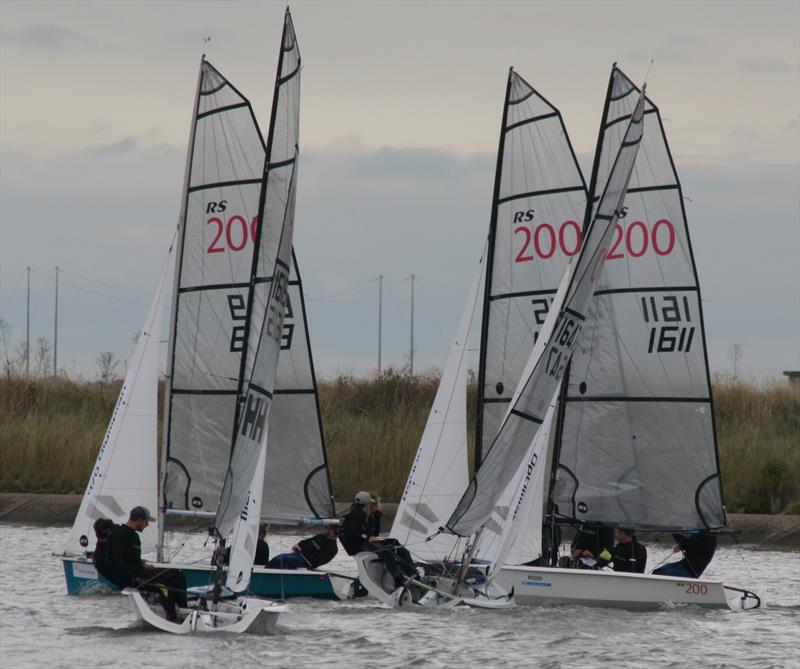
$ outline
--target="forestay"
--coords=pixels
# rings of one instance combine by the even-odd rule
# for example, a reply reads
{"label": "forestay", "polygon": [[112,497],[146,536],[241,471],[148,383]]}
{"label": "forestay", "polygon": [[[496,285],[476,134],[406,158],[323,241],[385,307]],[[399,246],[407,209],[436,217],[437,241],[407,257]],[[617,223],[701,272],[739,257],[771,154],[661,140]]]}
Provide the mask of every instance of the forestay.
{"label": "forestay", "polygon": [[[561,514],[582,521],[601,521],[608,524],[638,528],[721,528],[726,524],[722,501],[700,293],[679,180],[670,153],[658,109],[647,99],[644,111],[645,138],[641,145],[620,220],[616,224],[602,279],[591,305],[588,323],[573,357],[566,394],[556,498]],[[607,177],[640,91],[616,66],[611,74],[592,180],[592,193]]]}
{"label": "forestay", "polygon": [[[67,542],[66,553],[78,554],[86,551],[94,542],[93,522],[99,518],[107,518],[119,524],[127,521],[131,509],[136,506],[144,506],[151,510],[157,509],[157,461],[158,393],[162,312],[164,308],[167,278],[173,255],[171,246],[169,256],[162,271],[155,294],[138,338],[109,424]],[[152,553],[156,545],[159,526],[154,522],[140,534],[144,554]]]}
{"label": "forestay", "polygon": [[581,241],[581,226],[586,204],[586,188],[559,111],[511,69],[508,79],[499,146],[490,229],[481,339],[476,445],[476,461],[480,463],[482,443],[488,447],[496,436],[549,309],[568,260],[579,252]]}
{"label": "forestay", "polygon": [[453,511],[469,480],[467,450],[467,356],[469,335],[476,312],[482,270],[475,279],[465,306],[409,476],[396,513],[390,536],[404,545],[417,560],[438,561],[450,556],[457,540],[451,535],[438,532]]}
{"label": "forestay", "polygon": [[[173,375],[168,394],[167,459],[163,493],[167,509],[215,512],[229,458],[238,393],[244,392],[241,380],[249,377],[260,328],[248,328],[249,321],[261,323],[288,193],[297,137],[296,103],[300,93],[291,74],[299,71],[299,58],[290,24],[288,38],[282,46],[268,138],[270,157],[265,180],[268,194],[263,217],[257,214],[267,151],[248,101],[204,59],[201,68],[200,92],[190,144],[186,209],[183,220],[182,263],[176,278],[179,287],[175,305]],[[334,514],[300,274],[293,255],[271,431],[276,469],[268,469],[261,515],[290,521],[311,516],[330,516]],[[253,267],[255,241],[260,228],[258,220],[268,221],[260,240],[258,266]],[[197,163],[203,166],[201,175],[192,167]],[[252,276],[253,309],[249,310],[251,287]]]}
{"label": "forestay", "polygon": [[503,423],[484,460],[447,524],[450,531],[461,536],[471,535],[483,527],[510,481],[514,479],[546,414],[581,332],[589,304],[602,270],[613,236],[614,227],[622,207],[643,130],[642,116],[644,101],[642,97],[627,127],[626,134],[615,159],[597,209],[587,230],[583,245],[575,263],[570,263],[566,276],[570,281],[554,302],[559,308],[550,310],[543,327],[547,334],[540,336],[534,348]]}

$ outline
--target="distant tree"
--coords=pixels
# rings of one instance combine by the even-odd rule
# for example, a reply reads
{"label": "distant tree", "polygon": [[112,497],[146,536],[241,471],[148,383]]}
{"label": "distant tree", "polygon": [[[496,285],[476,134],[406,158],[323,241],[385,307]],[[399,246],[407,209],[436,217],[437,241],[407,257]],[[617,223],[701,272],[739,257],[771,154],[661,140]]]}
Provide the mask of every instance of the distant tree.
{"label": "distant tree", "polygon": [[50,372],[50,367],[52,355],[50,341],[45,337],[41,337],[36,340],[36,347],[35,360],[36,370],[39,376],[44,377],[49,376]]}
{"label": "distant tree", "polygon": [[99,371],[99,380],[103,385],[107,385],[114,380],[119,362],[115,359],[114,352],[106,351],[100,353],[96,360]]}

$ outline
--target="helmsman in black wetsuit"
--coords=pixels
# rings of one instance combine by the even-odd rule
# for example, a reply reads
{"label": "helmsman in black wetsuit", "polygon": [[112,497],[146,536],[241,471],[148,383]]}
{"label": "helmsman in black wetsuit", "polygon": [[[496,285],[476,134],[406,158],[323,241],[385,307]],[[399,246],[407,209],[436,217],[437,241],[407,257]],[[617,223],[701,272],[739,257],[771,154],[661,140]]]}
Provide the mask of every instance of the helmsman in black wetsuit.
{"label": "helmsman in black wetsuit", "polygon": [[381,516],[377,500],[370,492],[362,491],[356,495],[354,504],[342,520],[338,532],[338,538],[347,553],[351,556],[364,551],[375,552],[383,562],[389,572],[393,576],[397,587],[402,586],[408,577],[417,575],[412,556],[400,543],[393,539],[379,539]]}
{"label": "helmsman in black wetsuit", "polygon": [[634,532],[628,529],[617,529],[614,533],[616,543],[611,551],[602,552],[597,565],[601,567],[611,562],[615,572],[636,573],[644,573],[647,559],[647,549],[637,541]]}
{"label": "helmsman in black wetsuit", "polygon": [[173,621],[177,619],[176,606],[186,607],[186,582],[181,572],[174,570],[157,570],[145,565],[141,557],[141,543],[139,535],[154,519],[146,508],[137,505],[130,512],[127,523],[113,526],[108,532],[107,559],[95,563],[101,574],[121,589],[128,587],[136,587],[159,595],[169,620]]}
{"label": "helmsman in black wetsuit", "polygon": [[673,553],[683,551],[684,558],[677,562],[667,564],[653,571],[653,575],[662,575],[693,578],[699,578],[713,558],[717,545],[717,536],[711,532],[702,530],[692,533],[684,532],[672,534],[677,544],[673,549]]}

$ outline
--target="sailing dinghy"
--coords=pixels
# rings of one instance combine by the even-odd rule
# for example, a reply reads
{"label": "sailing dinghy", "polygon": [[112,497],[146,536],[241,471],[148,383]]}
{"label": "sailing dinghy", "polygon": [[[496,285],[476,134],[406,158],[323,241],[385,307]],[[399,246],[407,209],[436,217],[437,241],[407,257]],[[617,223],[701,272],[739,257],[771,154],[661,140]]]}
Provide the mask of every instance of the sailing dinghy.
{"label": "sailing dinghy", "polygon": [[[646,97],[644,113],[645,136],[626,197],[624,216],[618,221],[599,288],[593,298],[584,337],[574,353],[559,401],[558,419],[551,450],[547,505],[538,504],[529,517],[529,524],[554,528],[559,524],[599,523],[605,526],[664,532],[729,531],[723,503],[700,291],[681,188],[658,108]],[[749,590],[725,585],[717,579],[692,579],[601,571],[505,566],[497,580],[514,591],[518,602],[530,604],[583,604],[640,609],[679,604],[739,610],[759,607],[760,599]],[[641,91],[614,65],[610,78],[591,182],[591,203],[598,202],[597,184],[602,182],[623,139],[621,129],[631,114]],[[520,562],[538,558],[554,565],[556,556],[541,546]]]}
{"label": "sailing dinghy", "polygon": [[[464,544],[459,561],[445,562],[437,573],[432,569],[418,579],[410,579],[406,585],[390,592],[374,569],[376,563],[362,554],[358,559],[360,579],[367,589],[387,604],[397,606],[410,603],[430,607],[448,607],[461,603],[476,607],[509,606],[513,597],[513,590],[505,591],[497,584],[496,577],[512,546],[513,516],[502,506],[508,490],[513,490],[513,499],[522,500],[537,467],[543,467],[547,444],[547,431],[539,428],[552,420],[555,399],[572,352],[579,343],[587,312],[603,268],[615,225],[623,209],[626,192],[642,137],[644,99],[642,95],[626,126],[625,135],[617,151],[596,208],[592,215],[581,249],[565,271],[501,422],[484,459],[443,528],[439,530],[456,538],[455,552]],[[511,69],[508,78],[496,182],[493,222],[497,220],[501,188],[503,148],[506,133],[545,120],[561,121],[558,113]],[[498,534],[499,540],[488,568],[481,571],[473,568],[484,532]],[[542,181],[541,186],[514,199],[529,199],[554,194],[546,179],[553,171],[536,174]],[[521,109],[527,118],[509,123],[509,108],[526,103]],[[510,178],[504,185],[513,188],[515,184]],[[535,214],[535,206],[529,210],[531,219]]]}
{"label": "sailing dinghy", "polygon": [[[147,624],[160,630],[179,634],[216,631],[266,633],[286,606],[248,596],[260,521],[266,467],[272,463],[268,447],[270,419],[282,343],[292,259],[292,246],[299,151],[298,142],[300,76],[300,56],[288,9],[282,38],[273,114],[279,109],[289,142],[277,148],[291,154],[280,169],[284,173],[273,178],[270,160],[264,162],[257,218],[266,222],[256,230],[251,275],[248,291],[246,326],[242,336],[245,348],[240,366],[248,370],[246,383],[241,390],[243,400],[235,408],[232,455],[228,464],[211,533],[216,543],[214,583],[202,591],[190,590],[190,609],[181,611],[182,621],[167,621],[160,605],[148,602],[139,590],[125,589],[138,616]],[[283,66],[292,74],[283,75]],[[226,543],[231,550],[226,557]],[[277,247],[274,257],[269,253]]]}
{"label": "sailing dinghy", "polygon": [[[195,561],[184,562],[166,554],[164,536],[170,519],[189,516],[204,522],[214,519],[229,459],[235,411],[252,365],[254,349],[243,366],[245,328],[261,317],[287,199],[297,135],[296,110],[299,92],[292,87],[300,64],[290,17],[287,13],[279,63],[267,142],[263,139],[249,101],[204,57],[201,63],[190,136],[185,183],[175,257],[161,475],[159,482],[157,456],[158,324],[143,327],[145,333],[155,332],[153,346],[145,336],[140,337],[116,408],[62,560],[69,594],[116,590],[96,570],[84,553],[90,548],[91,523],[100,516],[124,523],[131,507],[137,505],[160,509],[158,524],[151,525],[142,537],[143,552],[152,557],[154,566],[181,570],[189,588],[207,586],[214,578],[214,566]],[[270,466],[266,468],[261,518],[287,525],[323,522],[334,513],[300,273],[296,256],[293,252],[270,430]],[[341,599],[353,596],[354,579],[318,570],[279,570],[256,567],[249,586],[256,595],[284,598],[301,596]],[[266,221],[254,286],[254,310],[248,310],[256,234],[260,231],[259,219]],[[154,313],[159,319],[168,288],[162,278]],[[264,185],[268,191],[264,215],[258,218],[260,197]],[[134,373],[146,351],[150,371]],[[262,169],[269,154],[266,178]],[[146,411],[134,405],[146,403]]]}

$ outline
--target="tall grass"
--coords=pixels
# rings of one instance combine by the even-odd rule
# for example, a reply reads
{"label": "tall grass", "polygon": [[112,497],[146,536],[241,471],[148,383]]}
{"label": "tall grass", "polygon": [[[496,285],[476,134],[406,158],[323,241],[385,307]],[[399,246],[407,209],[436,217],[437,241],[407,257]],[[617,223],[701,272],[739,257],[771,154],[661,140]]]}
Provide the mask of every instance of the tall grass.
{"label": "tall grass", "polygon": [[[91,469],[120,385],[81,384],[62,379],[27,380],[7,377],[0,379],[0,491],[81,492]],[[320,400],[334,488],[338,499],[347,500],[359,489],[373,490],[390,502],[401,495],[439,380],[434,375],[413,377],[391,369],[379,379],[340,378],[320,383]],[[723,483],[730,512],[800,512],[800,388],[783,385],[759,387],[743,382],[717,378],[714,388]],[[475,388],[471,385],[468,400],[468,422],[474,421]]]}

